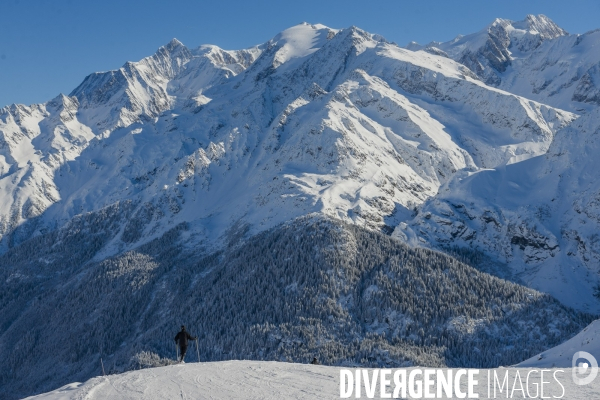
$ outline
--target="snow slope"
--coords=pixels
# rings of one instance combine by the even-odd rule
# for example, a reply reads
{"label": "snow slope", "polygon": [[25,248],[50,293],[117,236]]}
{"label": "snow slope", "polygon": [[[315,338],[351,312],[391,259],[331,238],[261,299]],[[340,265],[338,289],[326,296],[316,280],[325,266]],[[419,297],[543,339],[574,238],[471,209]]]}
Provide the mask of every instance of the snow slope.
{"label": "snow slope", "polygon": [[[600,303],[595,295],[600,282],[598,232],[599,211],[597,206],[600,189],[596,173],[600,168],[596,155],[598,145],[597,136],[600,119],[598,108],[598,66],[600,62],[600,31],[569,35],[543,16],[528,16],[524,22],[497,20],[482,31],[444,43],[432,43],[426,51],[435,53],[434,49],[471,67],[479,77],[499,88],[579,113],[579,119],[556,133],[547,153],[542,156],[530,158],[516,156],[507,163],[485,170],[460,172],[439,190],[438,194],[427,201],[413,221],[402,224],[396,232],[397,236],[413,243],[440,248],[458,247],[481,254],[479,266],[492,273],[512,279],[553,295],[565,304],[594,313],[600,312]],[[471,65],[476,59],[481,70]],[[421,48],[413,43],[409,47],[415,49]]]}
{"label": "snow slope", "polygon": [[27,399],[66,400],[85,398],[87,400],[100,399],[137,399],[144,400],[181,398],[190,399],[296,399],[339,398],[339,368],[288,363],[248,361],[226,361],[209,363],[191,363],[133,371],[124,374],[93,378],[85,383],[75,383],[45,394],[31,397]]}
{"label": "snow slope", "polygon": [[[574,354],[580,351],[586,352],[590,354],[598,360],[600,360],[600,320],[596,320],[571,339],[559,345],[537,355],[518,364],[517,367],[540,368],[571,368]],[[580,365],[578,361],[576,365]]]}
{"label": "snow slope", "polygon": [[599,217],[598,200],[600,185],[597,176],[600,166],[595,155],[600,150],[598,136],[600,124],[600,109],[595,109],[578,119],[571,125],[558,132],[547,154],[525,161],[471,174],[462,174],[442,188],[436,197],[427,202],[412,222],[397,230],[399,237],[407,237],[414,234],[413,243],[425,242],[444,247],[458,246],[482,252],[498,264],[507,265],[514,279],[537,289],[551,294],[567,305],[594,313],[600,312],[600,303],[594,295],[600,282],[598,266],[600,251],[598,245]]}
{"label": "snow slope", "polygon": [[[174,398],[199,399],[340,399],[340,367],[320,366],[273,362],[239,361],[229,361],[214,363],[196,363],[133,371],[124,374],[93,378],[84,383],[73,383],[51,392],[26,399],[49,400],[101,399],[120,400],[148,400]],[[555,370],[547,373],[544,396],[562,397],[561,394],[573,399],[594,398],[600,395],[600,385],[597,380],[586,386],[576,386],[571,379],[570,369],[556,374],[565,391],[552,378]],[[482,398],[486,397],[487,393],[486,379],[491,370],[480,370],[475,392]],[[524,383],[529,369],[518,369]],[[379,381],[376,386],[375,398],[381,398]],[[467,392],[466,379],[461,381],[461,391]],[[533,396],[536,390],[532,380],[528,386]],[[501,380],[506,370],[496,370]],[[510,377],[514,377],[517,369],[509,369]],[[518,396],[522,394],[518,389],[513,396]],[[363,385],[362,396],[367,395]],[[505,394],[497,393],[500,398],[504,398]],[[413,369],[409,368],[407,374]]]}
{"label": "snow slope", "polygon": [[[40,227],[36,221],[21,234],[12,233],[25,222],[36,220],[51,206],[70,195],[55,184],[65,172],[72,178],[69,162],[73,163],[90,144],[94,145],[106,138],[116,129],[154,120],[160,113],[180,103],[186,106],[194,106],[208,100],[201,95],[203,90],[242,71],[260,55],[259,47],[238,51],[224,51],[215,46],[202,46],[192,52],[175,39],[155,54],[136,63],[126,63],[120,70],[91,74],[68,96],[60,95],[47,103],[29,106],[13,105],[0,109],[0,201],[2,208],[0,215],[0,248],[5,249],[29,237],[33,231],[45,232],[48,227],[55,227],[83,211],[84,207],[76,207],[60,217],[60,221],[52,220]],[[119,155],[106,155],[111,164],[118,160]],[[97,166],[95,160],[85,160],[91,170]],[[109,204],[106,200],[100,199],[101,207]],[[87,181],[87,176],[80,176],[80,180]]]}

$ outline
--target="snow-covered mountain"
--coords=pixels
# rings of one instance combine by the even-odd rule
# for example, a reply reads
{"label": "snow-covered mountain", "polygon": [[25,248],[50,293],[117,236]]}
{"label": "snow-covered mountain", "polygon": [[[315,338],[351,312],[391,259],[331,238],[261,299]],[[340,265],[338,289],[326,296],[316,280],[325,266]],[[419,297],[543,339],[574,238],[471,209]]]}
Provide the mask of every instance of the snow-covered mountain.
{"label": "snow-covered mountain", "polygon": [[522,21],[512,21],[504,19],[497,19],[481,31],[464,36],[460,35],[448,42],[432,42],[424,46],[413,42],[405,47],[412,50],[420,50],[454,59],[468,67],[487,84],[540,102],[571,111],[584,110],[600,104],[600,53],[597,49],[600,44],[600,29],[583,34],[569,34],[544,15],[529,15]]}
{"label": "snow-covered mountain", "polygon": [[498,18],[482,30],[478,32],[464,36],[460,35],[448,42],[432,42],[425,46],[421,46],[412,41],[407,47],[412,50],[419,50],[423,49],[428,52],[445,56],[454,59],[467,66],[488,84],[498,86],[502,80],[501,74],[507,70],[518,55],[527,54],[536,49],[545,41],[567,35],[569,34],[544,15],[528,15],[525,20],[516,22],[509,20]]}
{"label": "snow-covered mountain", "polygon": [[253,233],[308,212],[317,212],[365,225],[392,229],[405,212],[432,196],[457,171],[494,167],[545,153],[556,131],[571,122],[576,115],[486,86],[465,66],[443,57],[402,49],[355,27],[337,31],[321,25],[300,24],[281,33],[268,42],[250,50],[225,51],[210,45],[191,51],[175,40],[139,63],[128,63],[119,70],[90,75],[70,96],[61,96],[43,105],[5,107],[0,114],[0,130],[2,138],[0,244],[3,251],[34,235],[57,228],[79,213],[96,211],[126,199],[136,203],[136,238],[116,239],[116,250],[131,242],[147,240],[183,221],[194,224],[198,237],[213,241],[235,224],[249,224]]}
{"label": "snow-covered mountain", "polygon": [[600,280],[599,274],[600,250],[598,246],[599,216],[598,199],[600,188],[597,172],[600,168],[596,155],[600,150],[598,136],[600,129],[600,109],[595,108],[558,132],[548,152],[544,155],[529,160],[475,173],[463,173],[441,189],[437,196],[429,200],[409,225],[403,224],[397,231],[399,237],[412,237],[414,244],[422,241],[443,247],[457,246],[482,252],[499,265],[508,267],[513,278],[539,290],[550,293],[565,304],[592,312],[600,310],[599,294]]}
{"label": "snow-covered mountain", "polygon": [[[0,217],[0,238],[4,249],[28,237],[36,230],[43,232],[47,226],[56,227],[59,222],[53,220],[39,226],[37,220],[52,205],[72,195],[56,185],[62,176],[67,183],[73,176],[72,168],[86,169],[78,165],[84,150],[101,142],[102,148],[107,146],[105,140],[116,130],[136,124],[152,122],[163,112],[177,106],[194,107],[209,99],[202,97],[202,91],[242,71],[260,55],[261,50],[257,48],[239,51],[224,51],[215,46],[202,46],[192,52],[174,39],[154,55],[136,63],[126,63],[120,70],[92,74],[68,96],[61,95],[47,103],[33,106],[13,105],[0,110],[0,172],[2,213]],[[101,200],[91,207],[64,206],[70,211],[58,217],[64,222],[82,211],[90,211],[122,199]],[[15,236],[10,235],[27,221],[36,221],[23,229],[25,233]],[[122,153],[114,155],[104,154],[108,163],[117,162]],[[95,160],[84,161],[91,170],[97,167]],[[77,178],[85,182],[89,175],[84,172]]]}
{"label": "snow-covered mountain", "polygon": [[[600,115],[597,99],[598,32],[571,36],[541,15],[520,22],[498,20],[481,32],[448,43],[404,49],[355,27],[340,30],[304,23],[285,30],[266,43],[245,50],[226,51],[212,45],[189,49],[175,39],[154,55],[116,70],[89,75],[69,96],[60,95],[45,104],[8,106],[0,109],[0,333],[0,384],[25,394],[95,374],[100,353],[115,370],[124,370],[137,351],[150,349],[163,356],[173,344],[165,332],[187,317],[206,334],[204,356],[215,361],[234,357],[303,359],[318,348],[330,363],[460,365],[511,364],[568,338],[592,319],[572,309],[598,312],[598,207],[597,152]],[[537,291],[492,277],[438,253],[401,247],[381,231],[414,245],[445,250],[486,272],[533,287]],[[253,331],[250,338],[219,329],[241,314],[236,332]],[[259,288],[276,300],[267,304],[254,293]],[[410,262],[397,263],[398,252],[411,254]],[[191,316],[180,314],[176,304],[186,304]],[[78,333],[87,341],[67,342]],[[23,358],[22,348],[38,350]],[[27,331],[15,347],[13,337]],[[404,303],[418,304],[419,313]]]}
{"label": "snow-covered mountain", "polygon": [[[444,43],[431,43],[425,52],[443,51],[445,55],[470,66],[482,79],[502,89],[580,113],[582,117],[557,132],[547,153],[541,156],[485,170],[461,172],[443,186],[437,195],[428,200],[414,219],[400,226],[395,234],[413,243],[440,248],[460,248],[481,253],[480,266],[491,272],[552,294],[563,302],[579,309],[599,312],[600,278],[598,264],[600,257],[596,244],[598,214],[595,200],[600,188],[595,172],[599,170],[594,153],[600,118],[598,107],[597,69],[600,64],[600,31],[569,35],[543,16],[528,16],[525,21],[516,22],[497,20],[482,31]],[[506,56],[501,60],[493,57],[492,46]],[[473,54],[479,61],[479,69],[472,66]],[[413,43],[409,47],[416,49],[421,48]]]}
{"label": "snow-covered mountain", "polygon": [[91,74],[68,96],[77,98],[77,119],[92,129],[97,134],[103,133],[107,134],[117,128],[126,127],[138,121],[150,121],[165,111],[174,108],[204,102],[201,92],[231,77],[237,75],[255,61],[262,51],[259,47],[238,51],[225,51],[216,46],[201,46],[194,50],[190,50],[174,38],[170,43],[160,48],[157,53],[138,62],[128,62],[118,70]]}

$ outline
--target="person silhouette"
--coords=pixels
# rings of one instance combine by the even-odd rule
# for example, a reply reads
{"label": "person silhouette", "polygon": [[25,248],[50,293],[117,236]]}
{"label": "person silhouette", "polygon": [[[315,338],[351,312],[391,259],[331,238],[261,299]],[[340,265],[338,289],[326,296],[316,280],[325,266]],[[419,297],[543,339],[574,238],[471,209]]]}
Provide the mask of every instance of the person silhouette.
{"label": "person silhouette", "polygon": [[190,335],[186,330],[184,325],[181,326],[181,330],[175,337],[175,341],[179,346],[181,355],[179,361],[180,363],[184,363],[184,358],[187,350],[188,344],[188,340],[196,340],[197,338]]}

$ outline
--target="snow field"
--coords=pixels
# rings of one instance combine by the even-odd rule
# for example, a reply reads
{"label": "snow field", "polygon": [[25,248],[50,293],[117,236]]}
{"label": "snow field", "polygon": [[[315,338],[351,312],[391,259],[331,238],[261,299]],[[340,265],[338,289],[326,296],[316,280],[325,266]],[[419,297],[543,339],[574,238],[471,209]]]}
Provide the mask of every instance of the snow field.
{"label": "snow field", "polygon": [[[348,393],[348,387],[340,388],[340,370],[348,370],[355,376],[356,372],[372,381],[374,376],[374,370],[361,370],[348,368],[275,362],[243,361],[226,361],[210,363],[190,363],[128,372],[120,375],[112,375],[93,378],[84,383],[73,383],[51,392],[27,398],[33,400],[125,400],[194,399],[340,399],[340,394]],[[477,382],[473,387],[475,393],[481,398],[564,398],[580,400],[598,398],[600,394],[600,378],[586,386],[579,386],[573,383],[570,368],[544,370],[543,379],[540,369],[499,369],[492,370],[466,370],[460,380],[460,389],[451,399],[465,398],[460,393],[468,394],[469,384],[467,377],[470,373]],[[378,378],[374,387],[362,385],[361,398],[391,398],[394,388],[393,373],[386,376],[392,381],[382,397],[380,382],[381,370],[376,370]],[[416,371],[413,375],[417,377],[412,391],[407,389],[407,399],[424,398],[426,392],[423,387],[419,388],[423,378]],[[437,397],[437,374],[432,374],[431,392]],[[409,368],[404,370],[407,376],[419,368]],[[454,377],[460,370],[452,370]],[[355,389],[351,398],[357,398]],[[447,376],[449,370],[442,370]],[[488,375],[491,381],[488,387]],[[441,392],[444,399],[446,392]]]}

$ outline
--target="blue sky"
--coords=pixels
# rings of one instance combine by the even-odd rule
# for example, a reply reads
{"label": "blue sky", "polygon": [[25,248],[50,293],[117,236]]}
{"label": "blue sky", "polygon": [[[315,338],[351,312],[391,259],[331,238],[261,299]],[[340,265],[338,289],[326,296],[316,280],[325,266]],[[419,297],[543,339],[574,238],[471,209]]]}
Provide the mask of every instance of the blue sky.
{"label": "blue sky", "polygon": [[267,41],[283,29],[302,22],[321,23],[334,28],[342,28],[354,25],[403,45],[413,40],[423,44],[433,40],[446,41],[456,36],[480,30],[497,17],[520,20],[527,14],[545,14],[570,33],[582,33],[600,27],[600,0],[505,0],[501,1],[481,0],[405,0],[345,1],[318,0],[287,1],[255,0],[203,1],[195,0],[147,1],[33,0],[2,0],[0,28],[0,107],[12,103],[28,104],[47,101],[61,92],[67,94],[79,84],[88,73],[121,67],[125,61],[136,61],[155,52],[157,48],[176,37],[189,47],[211,43],[227,49],[243,48]]}

